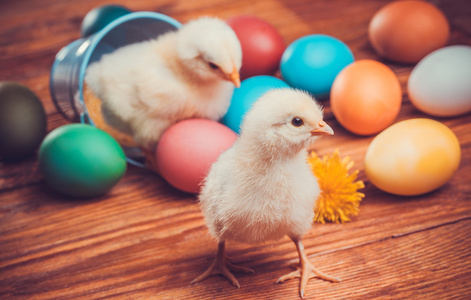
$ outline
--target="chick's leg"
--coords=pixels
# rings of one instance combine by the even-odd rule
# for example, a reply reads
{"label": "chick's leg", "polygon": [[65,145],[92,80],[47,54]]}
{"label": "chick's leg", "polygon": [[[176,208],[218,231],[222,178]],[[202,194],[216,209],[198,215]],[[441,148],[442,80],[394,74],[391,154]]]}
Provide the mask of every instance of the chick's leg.
{"label": "chick's leg", "polygon": [[300,294],[301,298],[304,298],[305,289],[309,279],[316,277],[333,282],[340,282],[339,278],[331,276],[317,269],[309,262],[305,253],[303,244],[301,240],[292,238],[292,239],[296,246],[298,252],[299,258],[299,264],[295,268],[297,270],[290,273],[279,278],[275,283],[280,283],[290,279],[301,277],[300,290]]}
{"label": "chick's leg", "polygon": [[191,282],[193,284],[204,280],[208,277],[212,275],[220,274],[230,280],[235,287],[240,288],[240,286],[237,280],[231,272],[232,271],[236,272],[255,273],[252,269],[246,267],[236,266],[229,262],[225,256],[225,241],[218,243],[218,250],[217,255],[210,266],[206,271]]}

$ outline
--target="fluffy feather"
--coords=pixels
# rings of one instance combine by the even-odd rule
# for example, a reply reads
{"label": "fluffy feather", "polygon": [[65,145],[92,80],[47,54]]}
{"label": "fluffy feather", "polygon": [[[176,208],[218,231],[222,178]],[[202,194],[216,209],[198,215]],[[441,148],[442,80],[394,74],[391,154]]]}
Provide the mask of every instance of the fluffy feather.
{"label": "fluffy feather", "polygon": [[[222,154],[212,166],[202,188],[199,198],[209,232],[218,240],[219,246],[218,257],[223,256],[224,244],[227,239],[251,243],[259,243],[269,240],[277,240],[287,235],[297,244],[301,265],[307,265],[301,240],[305,233],[311,228],[315,202],[320,192],[317,181],[307,163],[307,147],[321,135],[333,134],[332,130],[323,120],[322,110],[316,102],[306,93],[290,89],[281,89],[268,92],[255,102],[242,124],[240,137],[231,148]],[[227,277],[238,287],[237,281],[223,265],[228,265],[225,261],[219,258],[218,267],[223,275]],[[314,272],[318,275],[329,280],[338,280],[319,271],[313,267],[302,271],[304,273]],[[195,282],[202,280],[214,272],[215,267],[210,267],[211,271],[197,278]],[[289,279],[291,275],[280,278],[279,282]],[[304,295],[304,286],[300,294]]]}
{"label": "fluffy feather", "polygon": [[177,31],[169,32],[155,39],[122,47],[111,53],[103,56],[101,60],[88,66],[85,82],[97,97],[101,99],[103,113],[107,123],[131,135],[140,147],[152,153],[163,131],[179,120],[196,117],[207,118],[215,120],[221,118],[228,109],[234,86],[240,84],[238,73],[241,66],[241,51],[240,44],[234,32],[224,21],[214,18],[204,17],[187,23]]}
{"label": "fluffy feather", "polygon": [[[314,101],[306,94],[287,89],[269,93],[257,101],[243,123],[240,137],[233,147],[221,155],[210,171],[199,198],[211,234],[219,241],[223,241],[227,238],[250,243],[257,243],[281,238],[286,235],[301,238],[311,226],[315,201],[320,192],[317,181],[306,162],[306,148],[318,137],[310,135],[312,131],[322,119],[321,111]],[[305,123],[302,128],[291,125],[293,116],[301,118]]]}

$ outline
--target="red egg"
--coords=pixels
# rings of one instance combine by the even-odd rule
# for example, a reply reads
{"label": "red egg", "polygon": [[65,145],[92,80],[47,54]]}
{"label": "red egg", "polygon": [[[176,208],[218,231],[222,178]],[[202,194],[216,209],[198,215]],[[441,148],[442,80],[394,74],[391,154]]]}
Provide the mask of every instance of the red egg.
{"label": "red egg", "polygon": [[231,26],[240,41],[242,49],[242,67],[240,71],[241,80],[242,79],[258,75],[272,75],[278,70],[281,57],[286,47],[284,40],[278,30],[265,20],[253,16],[245,15],[241,15],[227,19],[227,23]]}
{"label": "red egg", "polygon": [[166,130],[159,141],[156,152],[156,159],[159,172],[166,181],[176,188],[189,193],[198,193],[202,181],[207,174],[211,166],[217,159],[221,153],[230,148],[237,138],[237,134],[223,124],[211,120],[203,119],[189,119],[177,123]]}

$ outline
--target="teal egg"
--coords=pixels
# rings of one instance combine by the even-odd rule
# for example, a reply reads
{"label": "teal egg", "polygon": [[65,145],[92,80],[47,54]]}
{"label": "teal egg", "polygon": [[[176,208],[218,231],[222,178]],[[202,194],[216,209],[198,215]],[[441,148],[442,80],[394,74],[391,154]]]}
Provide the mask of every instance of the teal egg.
{"label": "teal egg", "polygon": [[228,110],[221,120],[222,123],[237,133],[240,133],[240,126],[246,113],[250,110],[254,102],[264,94],[270,90],[280,88],[289,88],[288,84],[282,80],[272,76],[264,75],[260,75],[245,79],[241,84],[240,88],[235,89]]}
{"label": "teal egg", "polygon": [[331,36],[319,34],[314,34],[299,38],[288,46],[282,56],[280,64],[280,70],[283,78],[290,86],[307,91],[319,99],[324,99],[329,97],[331,88],[334,80],[341,70],[354,61],[353,53],[345,43]]}
{"label": "teal egg", "polygon": [[4,160],[8,160],[15,161],[27,158],[35,152],[46,134],[47,126],[47,119],[45,111],[39,98],[27,87],[15,82],[0,82],[0,157]]}
{"label": "teal egg", "polygon": [[116,19],[132,12],[128,9],[119,5],[104,5],[95,8],[88,12],[84,18],[82,22],[81,29],[81,37],[87,37],[99,31]]}
{"label": "teal egg", "polygon": [[124,152],[120,145],[107,133],[93,126],[84,124],[69,124],[55,129],[46,136],[40,146],[38,160],[41,173],[48,184],[56,190],[63,194],[74,197],[93,197],[101,195],[110,190],[123,176],[126,170],[126,160]]}

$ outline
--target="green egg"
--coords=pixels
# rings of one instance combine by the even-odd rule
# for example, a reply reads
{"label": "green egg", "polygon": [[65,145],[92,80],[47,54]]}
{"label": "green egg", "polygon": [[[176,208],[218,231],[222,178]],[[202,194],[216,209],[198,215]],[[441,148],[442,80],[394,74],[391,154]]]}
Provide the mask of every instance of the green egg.
{"label": "green egg", "polygon": [[39,98],[27,87],[15,82],[0,82],[0,156],[5,160],[18,160],[26,158],[31,155],[37,148],[46,134],[47,126],[47,118],[42,104]]}
{"label": "green egg", "polygon": [[49,133],[43,141],[39,149],[38,161],[40,170],[47,183],[56,190],[68,196],[84,198],[95,197],[103,194],[110,190],[123,176],[126,170],[126,160],[124,152],[120,145],[107,133],[93,126],[84,124],[69,124],[58,128]]}

